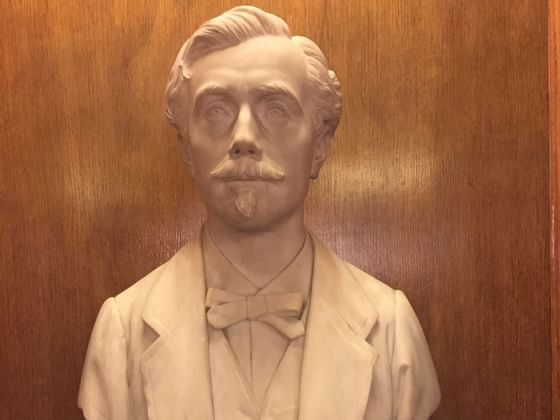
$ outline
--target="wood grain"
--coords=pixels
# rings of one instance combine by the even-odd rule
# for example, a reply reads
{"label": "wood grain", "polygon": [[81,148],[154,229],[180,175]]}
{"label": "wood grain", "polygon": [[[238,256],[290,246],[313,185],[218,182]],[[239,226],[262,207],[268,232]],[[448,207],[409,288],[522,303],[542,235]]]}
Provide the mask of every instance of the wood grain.
{"label": "wood grain", "polygon": [[[443,401],[434,419],[526,420],[551,418],[550,225],[547,83],[547,2],[543,0],[484,0],[267,1],[253,3],[286,18],[294,34],[305,34],[321,45],[342,82],[345,99],[343,119],[323,172],[309,194],[306,215],[310,228],[341,256],[407,294],[425,329],[443,389]],[[0,348],[0,419],[80,419],[75,402],[84,355],[93,322],[102,300],[123,290],[173,254],[197,230],[204,214],[163,113],[163,92],[170,67],[179,46],[197,25],[237,3],[233,1],[146,1],[69,2],[61,0],[5,1],[0,16],[1,65],[0,100]]]}
{"label": "wood grain", "polygon": [[559,213],[560,208],[560,114],[558,110],[560,103],[560,71],[558,64],[560,57],[560,6],[556,0],[549,0],[549,95],[550,135],[550,173],[551,213],[551,266],[552,270],[551,285],[551,305],[552,371],[552,419],[560,420],[560,217]]}

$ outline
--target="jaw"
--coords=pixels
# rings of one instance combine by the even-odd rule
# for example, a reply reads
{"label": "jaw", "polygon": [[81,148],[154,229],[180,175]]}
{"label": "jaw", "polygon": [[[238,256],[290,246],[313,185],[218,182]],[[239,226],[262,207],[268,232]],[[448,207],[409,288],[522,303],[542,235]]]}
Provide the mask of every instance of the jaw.
{"label": "jaw", "polygon": [[281,229],[283,224],[299,223],[303,224],[303,202],[310,182],[301,182],[287,175],[282,181],[242,180],[227,181],[209,178],[198,179],[198,187],[207,209],[208,221],[223,226],[228,230],[253,232],[274,231]]}
{"label": "jaw", "polygon": [[277,200],[269,196],[257,192],[253,189],[237,189],[231,193],[216,206],[211,207],[207,204],[208,221],[213,224],[217,224],[230,231],[251,233],[254,234],[267,231],[270,232],[282,229],[284,225],[299,224],[303,225],[303,202],[296,204],[294,208],[279,205]]}

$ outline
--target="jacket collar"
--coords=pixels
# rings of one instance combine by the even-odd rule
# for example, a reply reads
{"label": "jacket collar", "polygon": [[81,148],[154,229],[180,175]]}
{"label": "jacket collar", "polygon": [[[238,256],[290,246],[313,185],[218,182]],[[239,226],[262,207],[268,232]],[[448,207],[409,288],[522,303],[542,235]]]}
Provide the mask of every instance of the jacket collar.
{"label": "jacket collar", "polygon": [[209,363],[206,315],[204,303],[206,290],[202,260],[200,236],[186,245],[168,262],[148,300],[143,316],[144,320],[159,336],[142,356],[141,366],[149,420],[194,419],[213,419],[213,413]]}
{"label": "jacket collar", "polygon": [[372,369],[377,357],[377,352],[365,339],[377,321],[377,313],[361,287],[358,281],[349,270],[346,264],[314,238],[315,260],[309,313],[307,321],[301,377],[299,420],[323,418],[354,420],[363,419],[369,394],[372,376]]}
{"label": "jacket collar", "polygon": [[[342,418],[351,420],[363,418],[370,386],[373,366],[377,357],[376,351],[367,343],[366,338],[377,320],[377,313],[358,282],[343,262],[313,237],[314,261],[312,286],[301,374],[299,420],[309,420],[320,418]],[[206,316],[204,304],[206,288],[205,284],[200,234],[175,255],[166,265],[146,304],[143,319],[159,336],[142,356],[141,365],[149,420],[176,419],[213,419],[213,414]]]}

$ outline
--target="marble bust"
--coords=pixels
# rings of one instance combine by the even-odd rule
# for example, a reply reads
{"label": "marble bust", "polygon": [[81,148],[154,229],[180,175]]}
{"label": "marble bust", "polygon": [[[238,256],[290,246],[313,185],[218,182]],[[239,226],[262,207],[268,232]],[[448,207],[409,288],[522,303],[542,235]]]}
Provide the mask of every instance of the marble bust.
{"label": "marble bust", "polygon": [[252,6],[240,6],[203,24],[183,45],[172,68],[166,91],[167,115],[177,131],[182,152],[207,209],[207,220],[196,238],[179,250],[176,255],[125,291],[104,301],[93,329],[83,369],[78,402],[87,420],[239,420],[243,419],[308,420],[427,420],[440,402],[440,391],[431,356],[421,327],[405,295],[338,258],[305,229],[302,206],[311,180],[318,176],[341,114],[341,95],[338,80],[318,46],[306,37],[292,36],[284,20]]}

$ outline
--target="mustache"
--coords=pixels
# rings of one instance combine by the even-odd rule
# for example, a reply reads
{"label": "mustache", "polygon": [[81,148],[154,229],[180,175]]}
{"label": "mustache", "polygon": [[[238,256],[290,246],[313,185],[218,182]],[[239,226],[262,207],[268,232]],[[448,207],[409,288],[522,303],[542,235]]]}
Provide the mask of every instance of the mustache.
{"label": "mustache", "polygon": [[285,178],[284,172],[276,165],[272,162],[267,160],[256,161],[252,159],[231,159],[227,157],[216,165],[216,166],[210,173],[210,177],[226,181],[243,180],[252,180],[279,181]]}

